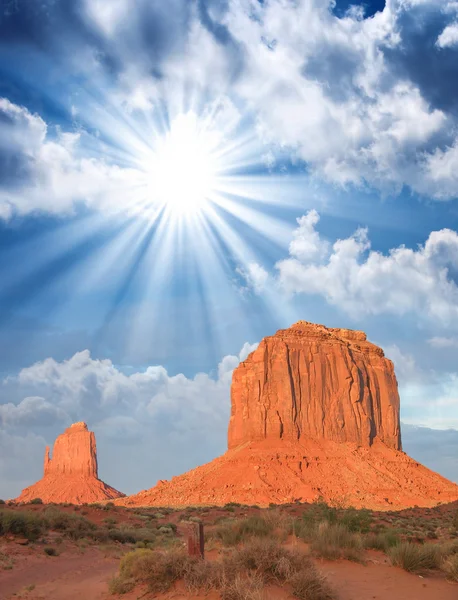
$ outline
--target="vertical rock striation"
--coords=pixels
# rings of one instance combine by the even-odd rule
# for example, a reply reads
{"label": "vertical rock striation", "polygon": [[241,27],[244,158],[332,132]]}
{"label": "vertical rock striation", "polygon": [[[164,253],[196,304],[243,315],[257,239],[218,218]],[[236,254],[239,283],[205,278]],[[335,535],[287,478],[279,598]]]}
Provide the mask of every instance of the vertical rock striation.
{"label": "vertical rock striation", "polygon": [[397,383],[392,362],[385,357],[382,349],[367,341],[364,332],[330,328],[301,321],[286,330],[280,330],[273,336],[263,339],[258,348],[234,371],[231,392],[232,407],[228,435],[228,445],[230,449],[252,441],[284,439],[291,441],[309,438],[339,442],[351,442],[364,447],[370,447],[376,438],[391,448],[401,450],[399,411],[400,405]]}
{"label": "vertical rock striation", "polygon": [[330,328],[302,321],[263,340],[255,351],[234,370],[231,392],[232,407],[228,433],[228,451],[221,457],[168,481],[161,481],[153,488],[115,502],[131,506],[154,505],[158,506],[223,505],[232,501],[248,504],[267,505],[271,503],[309,502],[321,498],[344,505],[377,509],[399,509],[414,505],[429,506],[458,499],[458,486],[421,465],[401,451],[398,390],[393,365],[380,348],[369,342],[363,332]]}
{"label": "vertical rock striation", "polygon": [[125,495],[106,484],[98,478],[97,454],[95,437],[94,433],[89,431],[85,422],[78,422],[66,429],[64,433],[58,436],[54,444],[52,455],[50,458],[50,448],[46,446],[44,461],[44,477],[35,484],[23,490],[17,501],[27,502],[37,497],[41,498],[44,502],[69,502],[74,503],[93,502],[121,497]]}

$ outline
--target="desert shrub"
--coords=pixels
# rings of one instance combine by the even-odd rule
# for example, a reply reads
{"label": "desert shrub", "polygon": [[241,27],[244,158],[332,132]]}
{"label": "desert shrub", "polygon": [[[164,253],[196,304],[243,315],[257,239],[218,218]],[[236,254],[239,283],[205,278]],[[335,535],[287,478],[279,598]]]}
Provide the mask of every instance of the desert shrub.
{"label": "desert shrub", "polygon": [[213,588],[219,588],[224,578],[223,564],[217,561],[211,562],[195,558],[189,558],[184,568],[184,574],[183,578],[187,589],[194,593],[201,591],[207,592]]}
{"label": "desert shrub", "polygon": [[58,550],[52,547],[45,547],[44,549],[44,553],[49,556],[57,556],[58,554]]}
{"label": "desert shrub", "polygon": [[458,509],[454,514],[452,518],[452,526],[456,529],[458,529]]}
{"label": "desert shrub", "polygon": [[0,499],[0,505],[4,505],[7,503],[2,499]]}
{"label": "desert shrub", "polygon": [[109,528],[110,526],[112,527],[116,525],[117,524],[117,520],[116,519],[111,517],[106,517],[108,518],[103,519],[103,521]]}
{"label": "desert shrub", "polygon": [[116,541],[123,544],[127,543],[131,543],[133,544],[138,542],[153,543],[157,538],[157,532],[148,528],[142,527],[134,528],[127,525],[121,524],[118,528],[100,529],[94,532],[93,536],[100,541],[108,541],[106,540]]}
{"label": "desert shrub", "polygon": [[303,552],[297,549],[289,549],[284,547],[273,540],[265,539],[253,539],[234,551],[226,560],[225,566],[225,570],[236,573],[242,570],[252,571],[263,576],[264,581],[270,581],[283,582],[288,580],[293,574],[302,570],[307,570],[313,567],[310,557]]}
{"label": "desert shrub", "polygon": [[438,545],[429,544],[419,545],[409,542],[403,542],[391,548],[388,553],[390,559],[393,565],[398,566],[409,572],[418,573],[426,572],[430,570],[439,568],[443,558],[443,549]]}
{"label": "desert shrub", "polygon": [[458,554],[454,554],[445,559],[441,566],[442,570],[446,573],[448,579],[453,581],[458,582]]}
{"label": "desert shrub", "polygon": [[184,580],[187,589],[192,592],[218,589],[223,600],[260,600],[263,586],[269,582],[284,583],[291,583],[296,596],[302,600],[332,600],[334,596],[324,580],[318,573],[309,556],[298,549],[288,549],[272,540],[255,538],[224,556],[221,561],[207,561],[188,556],[183,550],[166,552],[147,549],[138,549],[125,555],[121,560],[118,576],[111,581],[110,589],[114,593],[125,593],[138,584],[146,585],[149,591],[157,593],[166,591],[178,580]]}
{"label": "desert shrub", "polygon": [[220,586],[220,596],[222,600],[262,600],[263,596],[262,594],[263,582],[261,578],[257,576],[242,576],[238,574],[233,578],[224,578]]}
{"label": "desert shrub", "polygon": [[45,529],[45,522],[42,516],[32,512],[15,512],[8,510],[2,510],[0,513],[0,535],[11,534],[20,535],[30,540],[36,540]]}
{"label": "desert shrub", "polygon": [[325,579],[314,569],[307,569],[294,574],[289,581],[291,585],[293,595],[301,600],[336,600],[336,595]]}
{"label": "desert shrub", "polygon": [[228,502],[230,503],[226,503],[223,508],[226,509],[230,507],[234,507],[235,508],[243,506],[240,504],[242,503],[232,502]]}
{"label": "desert shrub", "polygon": [[115,508],[115,506],[114,502],[110,501],[103,505],[103,509],[106,510],[110,510],[114,508]]}
{"label": "desert shrub", "polygon": [[62,511],[54,507],[47,507],[43,513],[49,528],[55,530],[63,532],[72,539],[76,540],[87,536],[96,529],[96,525],[83,516]]}
{"label": "desert shrub", "polygon": [[340,558],[347,558],[351,560],[358,561],[362,559],[362,554],[363,546],[361,536],[358,534],[350,532],[344,525],[337,523],[321,522],[314,530],[311,539],[311,550],[315,555],[332,560]]}
{"label": "desert shrub", "polygon": [[32,499],[30,502],[30,504],[43,504],[43,503],[42,499],[37,497],[37,498]]}
{"label": "desert shrub", "polygon": [[177,525],[174,523],[165,523],[160,526],[163,527],[170,529],[172,532],[172,533],[176,534],[177,530]]}
{"label": "desert shrub", "polygon": [[228,521],[215,528],[211,535],[222,541],[223,545],[228,546],[234,546],[245,540],[255,537],[266,537],[272,535],[274,528],[274,524],[260,516],[256,515],[244,519]]}
{"label": "desert shrub", "polygon": [[120,563],[119,578],[124,581],[147,584],[150,591],[156,592],[167,591],[175,581],[184,577],[189,558],[183,551],[157,552],[147,549],[138,549],[123,556]]}
{"label": "desert shrub", "polygon": [[365,547],[368,548],[379,550],[386,552],[392,547],[400,543],[401,540],[398,534],[394,531],[388,531],[381,533],[370,533],[364,536],[363,542]]}
{"label": "desert shrub", "polygon": [[331,523],[337,523],[338,519],[338,514],[337,509],[328,505],[324,501],[320,500],[321,501],[314,502],[311,506],[307,508],[302,517],[305,523],[313,525],[325,521]]}
{"label": "desert shrub", "polygon": [[371,512],[366,509],[362,509],[358,510],[353,508],[347,508],[338,517],[338,522],[344,525],[351,532],[356,532],[367,533],[370,529],[373,520]]}

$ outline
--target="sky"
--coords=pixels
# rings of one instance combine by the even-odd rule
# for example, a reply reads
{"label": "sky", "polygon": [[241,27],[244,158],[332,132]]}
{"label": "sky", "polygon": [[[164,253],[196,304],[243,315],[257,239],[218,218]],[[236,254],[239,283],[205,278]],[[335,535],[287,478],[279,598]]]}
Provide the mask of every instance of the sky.
{"label": "sky", "polygon": [[225,451],[232,371],[265,336],[302,319],[335,327],[362,329],[394,362],[400,390],[403,448],[418,461],[458,482],[458,4],[455,0],[380,0],[355,3],[339,0],[0,0],[0,498],[10,498],[41,477],[44,448],[72,422],[84,420],[96,434],[100,477],[125,493],[134,493],[210,460]]}

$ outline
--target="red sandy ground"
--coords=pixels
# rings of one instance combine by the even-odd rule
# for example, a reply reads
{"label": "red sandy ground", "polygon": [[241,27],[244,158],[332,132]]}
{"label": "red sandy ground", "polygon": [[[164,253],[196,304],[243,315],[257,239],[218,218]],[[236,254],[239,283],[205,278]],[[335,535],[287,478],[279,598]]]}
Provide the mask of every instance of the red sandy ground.
{"label": "red sandy ground", "polygon": [[[91,600],[115,600],[107,591],[109,581],[117,572],[119,564],[119,554],[128,548],[113,544],[109,547],[88,546],[83,552],[74,542],[65,539],[59,547],[60,555],[55,557],[46,556],[41,549],[19,545],[16,540],[6,540],[0,537],[0,552],[14,559],[15,563],[12,570],[0,570],[0,600]],[[440,573],[424,578],[406,572],[389,564],[386,556],[380,552],[367,551],[367,566],[342,560],[334,562],[317,560],[316,564],[339,594],[339,600],[458,600],[458,584],[448,583]],[[115,518],[118,523],[142,523],[136,514],[119,507],[108,511],[92,507],[84,507],[85,517],[100,525],[107,516]],[[159,600],[219,600],[218,592],[214,592],[204,595],[190,595],[181,584],[168,593],[154,596]],[[400,512],[395,516],[409,516],[424,520],[454,511],[458,508],[458,503],[436,507],[432,516],[421,509],[415,508]],[[286,589],[271,587],[266,590],[265,600],[294,600]],[[186,526],[180,520],[180,511],[164,516],[164,522],[174,522],[178,524],[178,531],[183,534]],[[204,521],[212,522],[220,515],[228,516],[227,511],[215,508],[202,515]],[[231,515],[237,517],[257,513],[259,510],[240,507]],[[28,505],[13,509],[41,512],[46,506]],[[135,600],[145,592],[139,589],[120,598]],[[288,514],[301,514],[305,506],[296,505],[287,508]],[[49,533],[49,545],[56,547],[57,534]],[[59,506],[60,510],[71,513],[75,512],[73,506],[65,507]],[[217,558],[218,550],[207,553],[209,559]],[[143,595],[144,600],[150,600],[153,595]],[[27,586],[35,586],[32,590],[26,591]]]}
{"label": "red sandy ground", "polygon": [[[70,552],[65,556],[58,557],[32,556],[20,569],[7,572],[0,572],[0,600],[14,600],[14,594],[21,592],[20,597],[29,600],[108,600],[113,597],[107,593],[107,583],[117,572],[118,560],[106,557],[94,547],[82,555]],[[368,553],[370,562],[365,566],[347,561],[330,562],[322,561],[317,562],[319,568],[327,577],[330,583],[339,593],[339,600],[456,600],[458,596],[458,585],[450,583],[439,577],[418,577],[386,564],[386,557],[375,552]],[[216,600],[220,598],[216,591],[206,595],[191,595],[179,584],[174,590],[162,595],[154,595],[160,600],[172,599]],[[271,587],[266,590],[266,597],[275,600],[293,600],[286,590],[277,587]],[[124,596],[125,600],[136,600],[139,596],[139,589],[132,593]],[[35,585],[33,590],[25,591],[26,586]],[[153,595],[144,595],[145,600],[153,597]]]}

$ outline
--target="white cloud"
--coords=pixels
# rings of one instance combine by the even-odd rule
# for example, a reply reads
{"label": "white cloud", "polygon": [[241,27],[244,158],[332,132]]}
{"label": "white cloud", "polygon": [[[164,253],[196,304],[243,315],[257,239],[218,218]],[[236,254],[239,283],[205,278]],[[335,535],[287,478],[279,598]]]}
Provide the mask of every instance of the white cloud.
{"label": "white cloud", "polygon": [[[251,2],[239,0],[231,2],[231,9],[226,21],[232,34],[244,47],[244,71],[234,90],[258,112],[264,132],[269,134],[271,140],[289,146],[321,176],[339,184],[361,184],[365,181],[383,191],[399,192],[405,183],[419,193],[443,199],[456,196],[456,186],[446,172],[438,173],[432,166],[447,148],[437,146],[437,139],[448,135],[449,118],[444,112],[429,105],[414,82],[397,77],[384,55],[385,48],[397,48],[402,42],[398,20],[409,7],[394,1],[371,19],[361,19],[360,11],[347,12],[346,18],[337,19],[329,9],[332,3],[303,1],[292,3],[273,1],[255,9]],[[449,154],[447,158],[457,170],[457,156]]]}
{"label": "white cloud", "polygon": [[[0,449],[3,440],[14,439],[15,447],[20,447],[20,439],[24,440],[25,448],[31,444],[40,448],[38,457],[28,457],[24,451],[24,468],[30,479],[23,485],[28,485],[41,476],[41,465],[45,442],[42,437],[30,439],[30,430],[43,435],[49,444],[72,422],[83,420],[96,432],[102,476],[112,485],[117,485],[125,491],[137,491],[143,485],[153,486],[155,479],[144,479],[177,474],[215,456],[224,451],[230,408],[230,387],[233,369],[256,348],[257,344],[245,343],[238,355],[226,355],[220,362],[215,376],[200,372],[191,378],[182,374],[170,375],[163,366],[153,366],[127,376],[109,360],[93,359],[87,350],[77,353],[69,359],[61,362],[49,358],[21,370],[17,376],[6,378],[0,387]],[[0,453],[0,476],[6,472],[1,494],[12,497],[20,491],[18,481],[10,475],[10,465],[17,465],[12,451]],[[132,460],[137,467],[132,469]],[[153,475],[148,475],[153,466]]]}
{"label": "white cloud", "polygon": [[26,108],[15,105],[5,98],[0,98],[0,173],[3,173],[3,185],[0,189],[0,216],[7,219],[12,213],[24,214],[40,211],[59,214],[72,212],[76,202],[83,202],[90,205],[108,210],[123,205],[127,208],[126,197],[130,198],[127,202],[134,203],[134,184],[138,182],[138,173],[133,170],[110,165],[102,160],[84,156],[84,151],[80,147],[83,134],[57,131],[55,138],[51,137],[48,126],[40,116],[30,113]]}
{"label": "white cloud", "polygon": [[[369,184],[384,193],[399,193],[405,184],[418,193],[441,200],[455,198],[458,185],[458,145],[455,115],[430,103],[421,87],[405,73],[401,77],[394,61],[387,58],[389,52],[401,51],[412,33],[401,25],[411,10],[426,18],[437,4],[428,0],[393,0],[371,18],[363,20],[361,8],[352,8],[342,19],[333,15],[333,1],[301,0],[294,2],[275,0],[261,4],[246,0],[233,0],[209,9],[213,29],[200,20],[198,10],[178,0],[169,6],[140,2],[133,11],[126,0],[84,0],[82,10],[87,26],[104,40],[108,54],[117,64],[116,86],[106,91],[108,103],[118,111],[146,113],[148,122],[153,122],[165,101],[170,116],[183,110],[183,97],[191,90],[191,103],[200,104],[224,97],[238,120],[241,113],[253,116],[253,134],[262,132],[262,139],[307,162],[310,172],[341,186]],[[0,108],[13,120],[2,128],[2,138],[15,140],[29,178],[17,177],[22,182],[16,190],[4,186],[0,194],[0,214],[4,219],[13,212],[26,213],[38,210],[60,213],[70,211],[77,200],[104,209],[133,196],[138,183],[138,173],[87,155],[89,146],[83,143],[86,134],[58,134],[53,139],[44,120],[3,99]],[[440,7],[440,14],[450,21],[436,40],[439,48],[452,47],[457,41],[456,2],[443,1]],[[93,125],[113,136],[113,116],[75,103],[72,110],[79,114],[89,114]],[[133,119],[127,129],[120,122],[120,143],[137,152],[144,142],[134,132],[143,125]],[[169,34],[150,49],[141,29],[148,18]],[[97,55],[101,74],[104,53],[85,46],[81,52]],[[272,166],[276,160],[270,146],[259,153]],[[183,13],[183,19],[174,19],[172,15]],[[153,69],[160,77],[151,76]]]}
{"label": "white cloud", "polygon": [[418,316],[454,325],[458,316],[458,286],[452,276],[458,271],[458,233],[448,229],[432,232],[423,246],[413,249],[402,246],[391,249],[387,255],[372,250],[367,229],[359,229],[350,237],[337,240],[329,247],[315,229],[318,218],[316,212],[312,211],[297,221],[299,226],[294,233],[289,257],[276,263],[277,274],[276,279],[278,288],[288,294],[321,295],[329,304],[337,306],[356,318],[363,315],[388,313],[399,315],[415,312]]}
{"label": "white cloud", "polygon": [[60,408],[55,406],[41,397],[37,396],[25,397],[20,403],[16,405],[12,403],[0,404],[0,423],[4,426],[12,425],[17,426],[36,426],[54,424],[59,421],[62,422],[69,419],[65,411]]}
{"label": "white cloud", "polygon": [[[41,425],[45,420],[49,426],[52,421],[68,422],[86,420],[107,430],[119,428],[120,423],[140,429],[151,420],[172,419],[171,429],[187,430],[190,426],[205,429],[209,422],[218,422],[225,427],[228,408],[229,390],[233,369],[257,347],[246,342],[238,355],[226,355],[219,363],[216,379],[205,373],[199,373],[190,379],[182,374],[170,375],[163,366],[150,366],[143,371],[127,375],[115,367],[110,360],[93,359],[87,349],[77,353],[69,359],[59,362],[49,358],[21,370],[18,375],[4,379],[1,397],[5,398],[28,396],[16,403],[11,402],[0,404],[0,420],[4,427],[30,424]],[[34,390],[37,396],[29,396]]]}
{"label": "white cloud", "polygon": [[431,346],[438,349],[453,348],[458,348],[458,338],[436,336],[438,337],[429,338],[428,342]]}
{"label": "white cloud", "polygon": [[452,23],[446,27],[439,36],[436,43],[438,47],[443,48],[451,47],[458,45],[458,23]]}
{"label": "white cloud", "polygon": [[252,289],[259,294],[265,290],[269,277],[268,273],[262,266],[255,262],[251,262],[243,266],[236,269],[237,273],[247,282],[248,289]]}

